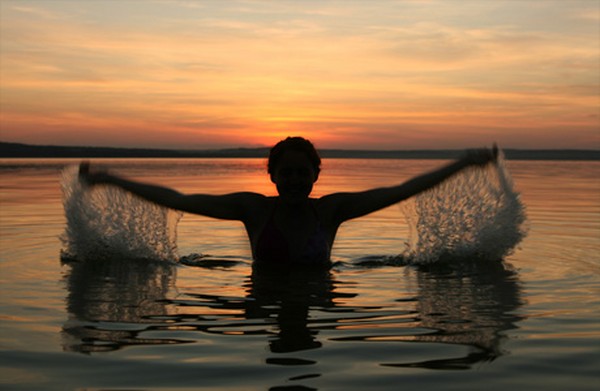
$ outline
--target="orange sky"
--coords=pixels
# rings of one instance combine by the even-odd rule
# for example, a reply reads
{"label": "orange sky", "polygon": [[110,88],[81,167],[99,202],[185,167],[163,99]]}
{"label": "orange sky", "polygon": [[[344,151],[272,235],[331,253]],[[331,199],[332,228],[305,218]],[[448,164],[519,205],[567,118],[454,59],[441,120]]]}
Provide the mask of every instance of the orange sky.
{"label": "orange sky", "polygon": [[0,140],[40,144],[183,148],[212,148],[269,145],[288,135],[305,135],[322,148],[412,149],[460,148],[487,145],[495,141],[505,148],[600,148],[600,0],[481,1],[477,0],[349,1],[225,1],[157,0],[113,1],[1,0],[0,5]]}

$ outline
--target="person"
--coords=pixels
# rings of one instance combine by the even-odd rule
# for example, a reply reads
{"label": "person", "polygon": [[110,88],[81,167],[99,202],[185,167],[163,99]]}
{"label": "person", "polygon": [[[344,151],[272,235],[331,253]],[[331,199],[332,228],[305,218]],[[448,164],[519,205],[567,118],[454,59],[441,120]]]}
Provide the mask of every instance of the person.
{"label": "person", "polygon": [[251,192],[238,192],[224,195],[192,194],[187,195],[166,187],[134,181],[103,171],[92,171],[88,162],[81,163],[79,173],[81,180],[91,186],[103,184],[116,186],[151,202],[180,211],[221,219],[241,221],[246,229],[255,263],[276,265],[287,264],[329,264],[331,251],[338,228],[346,221],[360,217],[384,208],[430,189],[469,166],[483,166],[497,159],[497,148],[472,150],[466,152],[463,157],[434,171],[420,175],[398,185],[357,192],[339,192],[316,198],[309,197],[314,184],[319,178],[321,162],[318,152],[310,141],[301,137],[288,137],[275,145],[270,151],[268,161],[268,173],[279,194],[271,197]]}

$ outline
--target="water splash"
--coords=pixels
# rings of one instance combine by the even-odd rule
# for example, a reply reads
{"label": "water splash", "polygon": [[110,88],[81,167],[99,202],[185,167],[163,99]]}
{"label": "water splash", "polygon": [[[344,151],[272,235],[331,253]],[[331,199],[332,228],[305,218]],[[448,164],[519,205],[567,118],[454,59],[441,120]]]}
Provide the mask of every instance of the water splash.
{"label": "water splash", "polygon": [[105,186],[88,187],[79,180],[77,167],[66,167],[62,173],[61,184],[63,195],[63,203],[66,219],[66,228],[61,238],[63,247],[61,256],[65,259],[87,260],[92,259],[109,259],[114,257],[174,261],[178,260],[176,237],[177,223],[183,214],[145,201],[115,187]]}
{"label": "water splash", "polygon": [[452,259],[502,260],[513,251],[526,234],[524,223],[526,219],[525,210],[518,193],[514,191],[503,157],[499,156],[497,164],[466,169],[433,189],[419,195],[402,206],[410,227],[410,236],[407,251],[400,257],[414,264],[427,264]]}
{"label": "water splash", "polygon": [[[430,264],[449,259],[476,259],[501,260],[511,253],[526,234],[524,223],[526,219],[524,206],[514,189],[503,158],[499,157],[498,164],[464,170],[432,190],[425,192],[402,204],[411,231],[407,248],[403,254],[374,260],[363,259],[366,265],[373,263],[403,266],[407,264]],[[130,258],[162,260],[185,263],[189,259],[193,261],[205,257],[193,254],[180,260],[177,250],[177,224],[183,214],[147,202],[115,187],[106,186],[88,187],[79,181],[76,166],[63,169],[61,182],[66,220],[66,229],[61,238],[63,243],[62,258],[84,260],[89,259]]]}

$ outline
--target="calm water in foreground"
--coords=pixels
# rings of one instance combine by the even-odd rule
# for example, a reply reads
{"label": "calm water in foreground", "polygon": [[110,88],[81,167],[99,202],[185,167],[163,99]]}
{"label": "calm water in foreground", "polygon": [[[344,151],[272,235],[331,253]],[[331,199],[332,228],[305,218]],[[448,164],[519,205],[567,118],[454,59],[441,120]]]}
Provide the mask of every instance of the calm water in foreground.
{"label": "calm water in foreground", "polygon": [[[179,254],[204,253],[212,256],[197,266],[114,258],[100,262],[61,262],[61,237],[66,227],[61,197],[60,170],[76,160],[0,160],[0,388],[15,390],[123,389],[298,390],[394,390],[407,388],[455,390],[482,389],[597,390],[600,375],[600,162],[540,162],[511,161],[506,164],[527,211],[527,236],[501,264],[488,262],[416,267],[392,262],[386,257],[403,253],[409,237],[408,223],[398,205],[343,225],[332,254],[337,265],[329,272],[299,273],[285,277],[252,271],[248,245],[241,224],[186,215],[178,222],[177,241]],[[185,192],[221,193],[244,190],[273,194],[274,190],[264,172],[264,161],[258,159],[196,160],[103,160],[98,162],[126,175],[171,186]],[[337,191],[356,191],[400,182],[443,163],[435,160],[325,160],[315,196]]]}

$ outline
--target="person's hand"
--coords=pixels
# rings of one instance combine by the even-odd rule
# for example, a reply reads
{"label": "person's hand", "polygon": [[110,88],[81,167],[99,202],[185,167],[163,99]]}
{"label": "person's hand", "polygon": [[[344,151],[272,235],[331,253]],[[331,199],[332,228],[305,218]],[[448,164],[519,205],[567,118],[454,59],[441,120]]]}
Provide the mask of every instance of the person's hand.
{"label": "person's hand", "polygon": [[104,171],[100,171],[92,172],[90,170],[90,164],[87,160],[80,163],[79,170],[79,177],[81,181],[90,186],[92,186],[101,183],[107,183],[109,179],[109,174]]}
{"label": "person's hand", "polygon": [[491,162],[496,162],[498,155],[498,148],[495,143],[491,149],[487,148],[468,150],[465,155],[464,158],[469,165],[483,166]]}

